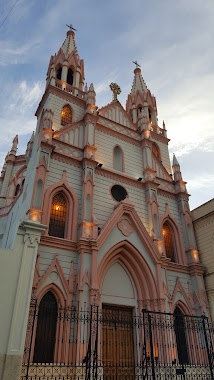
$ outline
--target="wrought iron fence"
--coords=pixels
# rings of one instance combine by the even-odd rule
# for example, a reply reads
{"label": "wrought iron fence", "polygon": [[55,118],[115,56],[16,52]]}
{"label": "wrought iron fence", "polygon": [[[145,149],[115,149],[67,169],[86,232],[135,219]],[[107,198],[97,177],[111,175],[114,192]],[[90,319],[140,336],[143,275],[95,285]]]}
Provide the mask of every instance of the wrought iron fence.
{"label": "wrought iron fence", "polygon": [[24,357],[21,376],[21,380],[125,380],[162,380],[179,379],[194,380],[198,379],[203,380],[207,379],[214,380],[213,355],[213,325],[209,322],[207,317],[187,316],[177,310],[174,314],[164,313],[143,310],[138,314],[134,314],[134,309],[121,307],[105,306],[101,310],[96,306],[91,306],[90,310],[76,310],[75,308],[57,309],[53,299],[49,298],[44,306],[31,305],[28,324]]}

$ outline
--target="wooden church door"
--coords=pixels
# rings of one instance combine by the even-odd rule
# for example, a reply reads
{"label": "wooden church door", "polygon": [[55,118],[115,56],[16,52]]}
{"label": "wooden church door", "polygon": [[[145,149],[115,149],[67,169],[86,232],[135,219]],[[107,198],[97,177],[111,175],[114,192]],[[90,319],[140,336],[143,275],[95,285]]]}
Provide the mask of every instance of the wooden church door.
{"label": "wooden church door", "polygon": [[125,379],[129,380],[134,379],[134,351],[133,328],[133,324],[132,309],[130,308],[110,306],[108,305],[103,305],[103,316],[102,339],[102,356],[104,380],[120,380]]}

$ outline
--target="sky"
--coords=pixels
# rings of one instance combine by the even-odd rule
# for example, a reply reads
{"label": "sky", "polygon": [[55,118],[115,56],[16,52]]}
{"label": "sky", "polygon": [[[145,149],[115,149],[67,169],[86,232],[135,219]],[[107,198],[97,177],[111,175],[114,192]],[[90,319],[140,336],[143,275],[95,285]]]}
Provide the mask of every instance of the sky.
{"label": "sky", "polygon": [[170,157],[174,152],[180,164],[183,178],[187,183],[187,188],[190,195],[190,208],[195,208],[214,197],[214,51],[213,47],[214,35],[214,0],[208,0],[45,0],[19,0],[5,22],[2,23],[16,0],[0,0],[0,7],[0,46],[0,76],[1,80],[0,103],[0,167],[2,167],[6,153],[10,150],[13,137],[19,135],[18,155],[25,152],[26,144],[36,126],[35,112],[44,91],[46,75],[50,56],[58,51],[65,38],[67,29],[66,24],[72,24],[77,29],[76,41],[79,54],[85,63],[85,79],[88,84],[93,82],[97,96],[97,106],[101,107],[112,101],[112,95],[108,85],[112,82],[117,82],[122,90],[119,100],[124,107],[132,85],[134,65],[132,61],[137,59],[141,67],[143,76],[147,86],[156,97],[158,110],[159,126],[165,121],[169,142]]}

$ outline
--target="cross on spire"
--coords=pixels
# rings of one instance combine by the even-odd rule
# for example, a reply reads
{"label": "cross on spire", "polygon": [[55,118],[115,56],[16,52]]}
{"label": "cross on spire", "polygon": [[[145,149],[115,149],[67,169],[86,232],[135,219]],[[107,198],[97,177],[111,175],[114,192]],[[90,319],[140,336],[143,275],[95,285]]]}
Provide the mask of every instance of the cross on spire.
{"label": "cross on spire", "polygon": [[73,31],[77,31],[73,26],[72,24],[68,25],[67,23],[66,25],[69,29]]}
{"label": "cross on spire", "polygon": [[138,64],[137,59],[136,61],[131,61],[136,65],[136,69],[138,67],[142,67]]}

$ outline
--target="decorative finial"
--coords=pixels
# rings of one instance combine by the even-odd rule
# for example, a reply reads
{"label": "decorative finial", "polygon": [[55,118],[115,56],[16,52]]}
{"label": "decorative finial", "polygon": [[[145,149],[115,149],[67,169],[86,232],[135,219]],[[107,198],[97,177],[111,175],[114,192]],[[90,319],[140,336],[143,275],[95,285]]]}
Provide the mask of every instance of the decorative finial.
{"label": "decorative finial", "polygon": [[136,66],[136,68],[141,67],[138,63],[137,60],[136,61],[132,61]]}
{"label": "decorative finial", "polygon": [[121,93],[121,89],[118,84],[114,83],[113,81],[109,86],[113,94],[113,100],[117,100],[117,96]]}
{"label": "decorative finial", "polygon": [[73,26],[72,24],[68,25],[68,24],[65,25],[72,31],[77,31]]}
{"label": "decorative finial", "polygon": [[163,119],[163,129],[165,129],[165,123]]}

